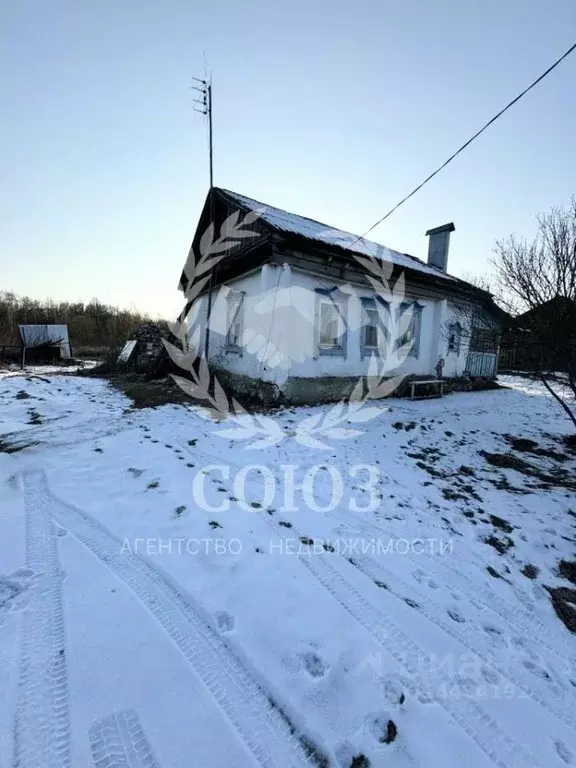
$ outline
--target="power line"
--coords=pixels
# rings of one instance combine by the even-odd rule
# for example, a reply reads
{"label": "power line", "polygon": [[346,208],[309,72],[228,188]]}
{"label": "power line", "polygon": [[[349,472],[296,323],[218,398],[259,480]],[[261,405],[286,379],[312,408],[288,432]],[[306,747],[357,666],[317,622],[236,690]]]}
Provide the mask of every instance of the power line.
{"label": "power line", "polygon": [[541,81],[561,63],[566,58],[576,49],[576,42],[544,72],[501,110],[494,116],[453,154],[398,203],[374,224],[362,235],[356,241],[361,240],[385,220],[450,163],[491,125]]}

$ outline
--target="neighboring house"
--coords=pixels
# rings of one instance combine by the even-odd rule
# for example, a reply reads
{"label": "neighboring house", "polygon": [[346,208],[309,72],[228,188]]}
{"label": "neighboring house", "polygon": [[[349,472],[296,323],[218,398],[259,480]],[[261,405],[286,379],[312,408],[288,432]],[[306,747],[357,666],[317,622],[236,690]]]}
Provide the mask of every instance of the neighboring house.
{"label": "neighboring house", "polygon": [[46,362],[70,358],[72,353],[67,324],[33,324],[31,325],[19,325],[18,327],[23,353],[23,362]]}
{"label": "neighboring house", "polygon": [[[439,370],[444,377],[475,376],[494,378],[498,351],[498,311],[490,294],[446,273],[451,224],[430,230],[428,263],[308,219],[263,204],[230,191],[214,188],[206,199],[179,287],[185,292],[208,272],[193,277],[191,265],[206,257],[211,238],[206,232],[212,219],[215,223],[215,237],[230,233],[230,218],[241,225],[245,214],[252,214],[244,228],[254,235],[232,238],[232,247],[226,248],[223,241],[212,250],[214,269],[201,294],[187,307],[190,343],[197,353],[206,353],[212,367],[237,390],[295,402],[314,402],[349,394],[361,376],[391,376],[401,374],[435,379]],[[375,275],[367,266],[367,254],[390,266],[395,296],[386,292],[381,278],[374,286]],[[404,291],[396,280],[403,274]],[[210,318],[208,335],[206,331],[207,314]]]}
{"label": "neighboring house", "polygon": [[509,317],[502,338],[499,362],[502,368],[513,370],[538,371],[566,371],[576,366],[576,300],[565,297],[557,296],[515,317]]}

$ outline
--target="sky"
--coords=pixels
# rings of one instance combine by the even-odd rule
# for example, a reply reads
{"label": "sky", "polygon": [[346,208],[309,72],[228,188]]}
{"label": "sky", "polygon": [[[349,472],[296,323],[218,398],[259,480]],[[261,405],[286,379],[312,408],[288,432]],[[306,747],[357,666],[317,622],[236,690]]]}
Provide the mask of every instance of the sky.
{"label": "sky", "polygon": [[[214,184],[355,233],[364,232],[576,40],[575,0],[393,0],[306,0],[197,3],[179,0],[1,0],[0,13],[0,290],[58,300],[98,300],[170,319],[182,308],[177,284],[209,185],[206,120],[193,111],[192,77],[210,70],[214,84]],[[378,243],[426,259],[426,230],[453,220],[448,270],[457,276],[488,273],[494,242],[511,234],[533,236],[536,213],[567,203],[576,190],[576,51],[439,175],[369,236]]]}

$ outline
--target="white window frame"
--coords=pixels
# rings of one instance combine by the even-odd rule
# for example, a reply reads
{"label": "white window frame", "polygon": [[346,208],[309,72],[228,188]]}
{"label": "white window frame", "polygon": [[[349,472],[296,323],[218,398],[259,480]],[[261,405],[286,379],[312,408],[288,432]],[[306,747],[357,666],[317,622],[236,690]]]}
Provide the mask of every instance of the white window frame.
{"label": "white window frame", "polygon": [[[361,353],[361,359],[369,355],[381,355],[385,353],[389,332],[387,328],[387,322],[385,319],[385,313],[389,311],[389,304],[379,297],[361,297],[361,333],[360,337]],[[376,345],[367,345],[367,332],[369,313],[376,313]]]}
{"label": "white window frame", "polygon": [[[227,350],[236,352],[241,351],[242,346],[241,342],[243,333],[244,321],[244,306],[245,292],[231,289],[226,297],[227,305],[227,319],[226,346]],[[232,327],[237,324],[238,330],[237,340],[233,340],[232,333]]]}
{"label": "white window frame", "polygon": [[[346,307],[346,296],[336,289],[331,291],[317,290],[316,315],[316,351],[317,355],[341,355],[346,356],[347,338]],[[338,321],[338,343],[334,344],[321,343],[321,325],[322,307],[327,305],[336,310]]]}
{"label": "white window frame", "polygon": [[[375,304],[371,305],[364,302],[363,307],[363,345],[366,350],[378,350],[379,346],[379,313]],[[368,343],[369,330],[374,330],[375,339],[375,343]]]}
{"label": "white window frame", "polygon": [[412,313],[410,326],[403,337],[396,340],[396,345],[398,349],[410,341],[405,338],[409,333],[411,336],[411,347],[408,356],[419,358],[421,340],[422,326],[422,314],[424,307],[415,300],[404,302],[399,306],[397,315],[398,319],[407,311],[411,311]]}

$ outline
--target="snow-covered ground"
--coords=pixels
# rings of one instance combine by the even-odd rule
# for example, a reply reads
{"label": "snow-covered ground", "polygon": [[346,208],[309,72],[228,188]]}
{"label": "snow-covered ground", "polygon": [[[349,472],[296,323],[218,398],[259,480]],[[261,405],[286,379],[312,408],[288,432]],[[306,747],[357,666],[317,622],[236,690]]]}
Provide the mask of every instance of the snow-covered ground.
{"label": "snow-covered ground", "polygon": [[[27,768],[120,768],[193,768],[314,766],[419,768],[560,767],[576,764],[576,642],[554,611],[547,587],[573,588],[557,571],[560,561],[574,561],[576,528],[575,454],[570,454],[559,438],[571,426],[545,391],[522,380],[507,379],[512,388],[415,402],[394,400],[353,439],[336,441],[328,452],[306,447],[289,438],[260,452],[215,434],[220,428],[182,404],[140,411],[102,380],[46,375],[0,377],[0,765]],[[275,418],[287,432],[305,417],[330,409],[288,409]]]}
{"label": "snow-covered ground", "polygon": [[23,370],[20,365],[14,364],[9,365],[0,369],[0,378],[28,376],[39,376],[61,374],[68,375],[76,372],[80,370],[88,370],[94,368],[101,362],[97,360],[83,360],[75,364],[56,365],[44,364],[26,365]]}

